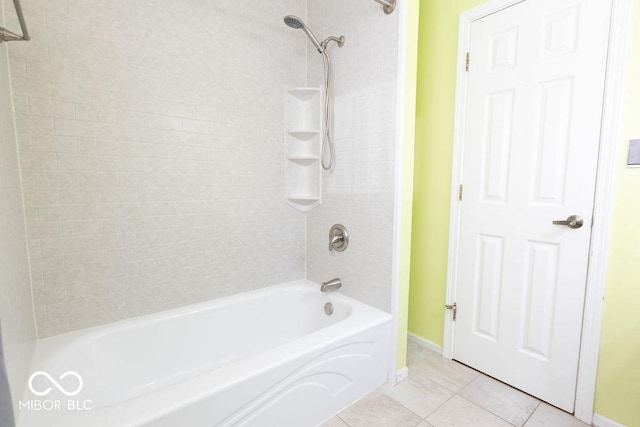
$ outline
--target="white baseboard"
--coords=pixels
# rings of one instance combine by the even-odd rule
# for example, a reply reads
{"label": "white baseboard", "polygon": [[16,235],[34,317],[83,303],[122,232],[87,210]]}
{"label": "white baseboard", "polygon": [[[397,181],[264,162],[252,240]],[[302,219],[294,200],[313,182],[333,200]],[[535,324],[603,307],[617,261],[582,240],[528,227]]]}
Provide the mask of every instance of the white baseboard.
{"label": "white baseboard", "polygon": [[397,371],[396,380],[396,384],[399,383],[408,377],[408,366],[407,368],[406,366],[401,369]]}
{"label": "white baseboard", "polygon": [[594,412],[592,421],[592,425],[596,427],[626,427],[626,425],[619,423],[601,415]]}
{"label": "white baseboard", "polygon": [[435,352],[442,355],[442,346],[439,345],[431,341],[421,337],[409,332],[408,334],[408,340],[420,346]]}

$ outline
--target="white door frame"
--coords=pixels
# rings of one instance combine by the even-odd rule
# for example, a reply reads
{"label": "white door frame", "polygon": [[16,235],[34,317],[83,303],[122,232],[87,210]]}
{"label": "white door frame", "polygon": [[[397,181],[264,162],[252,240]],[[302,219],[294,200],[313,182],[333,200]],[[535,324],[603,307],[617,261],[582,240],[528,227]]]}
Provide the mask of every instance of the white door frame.
{"label": "white door frame", "polygon": [[392,277],[391,296],[392,324],[391,351],[388,378],[388,384],[395,385],[408,375],[407,367],[397,370],[398,354],[398,341],[400,333],[401,297],[403,284],[401,279],[402,273],[402,231],[403,227],[402,218],[403,204],[408,202],[402,199],[404,186],[408,184],[403,181],[405,166],[404,162],[406,154],[404,146],[405,134],[405,114],[415,114],[415,111],[405,111],[407,91],[407,82],[406,75],[408,55],[408,2],[398,2],[396,12],[399,16],[397,95],[395,118],[396,124],[394,188],[393,239]]}
{"label": "white door frame", "polygon": [[[612,0],[612,13],[607,60],[601,134],[589,262],[576,392],[575,417],[590,424],[593,417],[593,412],[602,320],[603,303],[607,269],[614,196],[616,169],[624,96],[633,0]],[[447,282],[446,289],[446,304],[454,304],[460,219],[460,207],[458,199],[458,189],[462,176],[462,162],[467,96],[468,74],[465,70],[466,54],[470,45],[471,24],[475,21],[521,2],[535,0],[491,0],[461,14],[459,21],[459,31],[454,140]],[[450,312],[445,312],[443,357],[451,359],[453,355],[455,325]]]}

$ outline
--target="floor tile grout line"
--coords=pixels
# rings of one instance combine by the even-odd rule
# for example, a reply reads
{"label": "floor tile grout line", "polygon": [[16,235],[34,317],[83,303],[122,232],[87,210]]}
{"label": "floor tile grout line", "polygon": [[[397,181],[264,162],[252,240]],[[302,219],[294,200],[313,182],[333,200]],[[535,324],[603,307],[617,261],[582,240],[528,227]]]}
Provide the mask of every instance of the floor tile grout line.
{"label": "floor tile grout line", "polygon": [[522,427],[525,427],[531,418],[534,414],[540,407],[543,404],[541,403],[543,402],[539,401],[536,407],[531,413],[529,416],[522,425]]}
{"label": "floor tile grout line", "polygon": [[[497,417],[511,425],[515,427],[524,427],[533,414],[538,408],[541,402],[539,400],[535,407],[527,417],[522,425],[518,425],[506,419],[500,415],[485,407],[479,404],[460,394],[470,383],[462,388],[456,395],[466,400],[482,409],[491,414]],[[518,389],[513,389],[516,390]]]}
{"label": "floor tile grout line", "polygon": [[423,418],[418,414],[413,411],[405,405],[402,403],[398,401],[391,396],[390,396],[385,393],[383,393],[385,396],[391,399],[395,402],[396,402],[406,409],[414,415],[420,419],[423,420]]}
{"label": "floor tile grout line", "polygon": [[[437,382],[430,378],[428,379],[442,387],[448,391],[452,392],[453,394],[437,407],[431,411],[424,417],[420,417],[420,415],[416,413],[409,408],[403,403],[399,401],[392,396],[388,395],[385,391],[383,394],[401,405],[415,415],[420,418],[424,421],[426,421],[426,418],[432,414],[436,411],[453,397],[457,394],[457,393],[443,385]],[[405,380],[409,379],[407,377]]]}
{"label": "floor tile grout line", "polygon": [[513,423],[507,420],[501,416],[473,401],[464,396],[463,396],[458,393],[456,393],[457,396],[461,398],[475,406],[501,420],[505,422],[511,426],[518,427]]}
{"label": "floor tile grout line", "polygon": [[[386,392],[379,389],[369,394],[378,394],[390,400],[400,406],[397,408],[402,408],[410,414],[416,417],[418,421],[415,425],[416,427],[423,423],[430,425],[429,421],[427,419],[440,410],[456,396],[474,406],[485,413],[494,417],[506,423],[506,425],[516,427],[526,427],[536,413],[541,407],[543,402],[537,399],[534,399],[537,401],[535,405],[524,421],[510,421],[492,410],[464,396],[463,393],[476,381],[483,375],[493,378],[471,368],[476,374],[469,380],[463,383],[460,387],[456,387],[457,391],[449,387],[448,387],[429,375],[425,376],[429,381],[452,394],[436,407],[430,411],[423,417],[418,414],[408,407],[402,400],[402,395],[398,395],[399,399],[390,394],[393,388],[386,389]],[[352,427],[349,423],[343,419],[341,415],[344,410],[335,415],[346,427]],[[409,365],[410,370],[415,370],[415,372],[420,372],[422,371]],[[411,400],[404,399],[404,401],[415,407],[411,402]],[[437,367],[430,364],[429,369]],[[425,409],[422,405],[420,412]],[[421,356],[418,360],[424,360]],[[419,380],[417,384],[421,384]]]}
{"label": "floor tile grout line", "polygon": [[[421,420],[418,424],[423,421],[426,421],[426,418],[432,414],[453,397],[457,394],[456,393],[443,386],[439,384],[437,384],[443,387],[449,391],[455,393],[451,396],[449,398],[436,408],[428,413],[425,417],[422,417],[409,408],[403,403],[399,401],[392,396],[389,395],[385,392],[381,393],[395,402],[399,404],[410,412],[416,416]],[[405,380],[407,379],[409,378],[405,378]]]}
{"label": "floor tile grout line", "polygon": [[458,390],[456,393],[462,397],[465,397],[459,394],[469,386],[480,377],[480,374],[478,374],[471,380]]}
{"label": "floor tile grout line", "polygon": [[453,389],[446,385],[439,382],[435,378],[427,377],[429,380],[444,388],[453,393],[456,394],[461,390],[466,387],[469,383],[476,379],[479,374],[472,379],[467,383],[463,385],[460,389],[456,390]]}
{"label": "floor tile grout line", "polygon": [[340,419],[347,427],[352,427],[338,414],[335,416]]}
{"label": "floor tile grout line", "polygon": [[524,427],[529,420],[533,414],[538,408],[542,402],[534,396],[524,392],[509,385],[486,374],[480,372],[476,379],[482,375],[488,378],[496,381],[503,384],[516,391],[521,393],[526,396],[533,398],[537,403],[535,407],[527,417],[524,422],[520,426],[506,419],[500,415],[494,412],[490,409],[486,408],[480,404],[473,401],[463,395],[460,394],[463,390],[469,386],[475,379],[470,382],[463,387],[457,394],[461,397],[475,404],[485,410],[515,427]]}
{"label": "floor tile grout line", "polygon": [[424,417],[423,420],[428,422],[426,419],[437,411],[454,397],[458,394],[455,393],[447,399],[437,407]]}
{"label": "floor tile grout line", "polygon": [[[476,374],[474,377],[457,390],[453,390],[449,387],[444,384],[442,384],[433,378],[427,378],[431,381],[449,391],[454,393],[442,403],[426,415],[423,419],[423,421],[427,421],[426,418],[433,414],[455,396],[457,395],[464,399],[469,400],[458,394],[465,388],[469,385],[469,384],[477,379],[482,373],[478,371],[473,370]],[[399,403],[406,408],[406,406],[400,402],[394,399]],[[484,410],[486,410],[478,405],[477,406]],[[390,397],[393,399],[393,397],[389,396]],[[471,402],[472,403],[475,405],[475,403]],[[493,413],[488,411],[486,412]]]}
{"label": "floor tile grout line", "polygon": [[[463,395],[459,394],[468,386],[472,383],[470,382],[461,389],[460,392],[456,393],[456,395],[465,400],[471,403],[481,409],[504,421],[512,426],[517,427],[521,427],[519,426],[518,426],[512,422],[504,418],[498,414],[487,408],[478,403],[477,403]],[[529,414],[530,418],[531,414]]]}

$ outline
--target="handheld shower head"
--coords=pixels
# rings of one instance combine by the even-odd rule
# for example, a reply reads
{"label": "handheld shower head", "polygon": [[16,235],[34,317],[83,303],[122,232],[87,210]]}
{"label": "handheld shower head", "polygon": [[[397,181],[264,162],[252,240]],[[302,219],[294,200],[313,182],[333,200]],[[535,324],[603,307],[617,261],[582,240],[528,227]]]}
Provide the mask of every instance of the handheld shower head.
{"label": "handheld shower head", "polygon": [[290,27],[295,29],[299,29],[303,27],[305,24],[297,17],[292,15],[288,15],[284,17],[284,22]]}
{"label": "handheld shower head", "polygon": [[311,41],[318,51],[319,53],[323,53],[325,49],[314,35],[301,19],[295,16],[291,15],[286,15],[284,19],[285,24],[292,28],[297,29],[302,29]]}
{"label": "handheld shower head", "polygon": [[[345,40],[344,36],[339,37],[331,36],[320,42],[301,19],[292,15],[286,15],[284,19],[285,24],[290,27],[296,29],[302,29],[322,56],[324,68],[324,86],[325,90],[324,109],[324,133],[320,159],[323,169],[331,171],[335,164],[335,153],[332,132],[332,101],[331,78],[331,64],[327,48],[331,42],[335,42],[341,48],[344,44]],[[329,154],[329,161],[325,164],[325,153],[327,150]]]}

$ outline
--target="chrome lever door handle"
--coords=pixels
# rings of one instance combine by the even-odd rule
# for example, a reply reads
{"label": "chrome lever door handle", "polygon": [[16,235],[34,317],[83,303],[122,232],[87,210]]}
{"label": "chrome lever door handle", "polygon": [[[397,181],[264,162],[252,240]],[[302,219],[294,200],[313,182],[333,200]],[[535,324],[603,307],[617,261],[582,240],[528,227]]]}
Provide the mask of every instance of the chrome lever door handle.
{"label": "chrome lever door handle", "polygon": [[555,225],[563,225],[573,229],[578,229],[582,227],[584,223],[583,218],[577,215],[571,215],[565,220],[554,220],[553,223]]}

